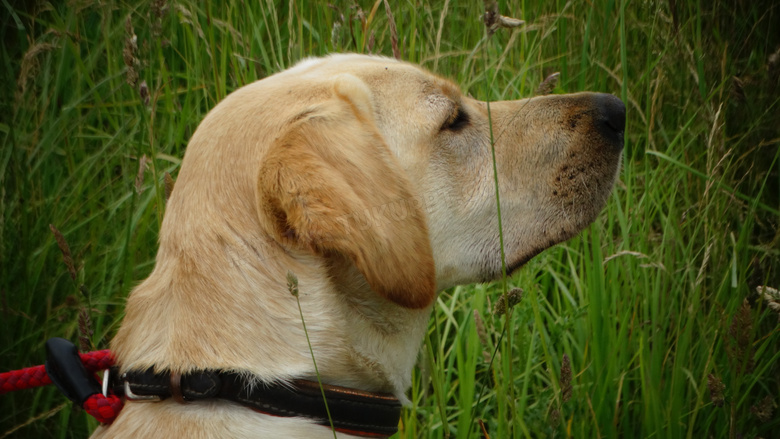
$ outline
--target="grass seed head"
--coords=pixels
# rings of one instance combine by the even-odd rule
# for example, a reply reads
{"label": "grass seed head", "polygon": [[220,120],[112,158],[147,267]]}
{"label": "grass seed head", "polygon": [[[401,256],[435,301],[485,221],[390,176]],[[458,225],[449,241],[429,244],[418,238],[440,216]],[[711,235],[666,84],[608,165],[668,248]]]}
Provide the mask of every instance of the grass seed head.
{"label": "grass seed head", "polygon": [[540,96],[547,95],[553,92],[558,83],[560,75],[558,71],[547,76],[539,85],[536,90],[535,94]]}
{"label": "grass seed head", "polygon": [[138,89],[139,95],[141,99],[145,106],[149,106],[150,102],[150,95],[149,91],[148,86],[145,80],[139,84]]}
{"label": "grass seed head", "polygon": [[485,12],[482,18],[490,36],[497,29],[499,20],[500,14],[498,10],[498,6],[497,1],[493,0],[484,0],[485,8]]}
{"label": "grass seed head", "polygon": [[767,68],[771,79],[775,80],[780,77],[780,45],[775,52],[771,54],[768,58],[767,64]]}
{"label": "grass seed head", "polygon": [[331,41],[333,48],[337,50],[339,47],[340,37],[341,23],[337,21],[332,24],[334,25],[333,26],[331,32]]}
{"label": "grass seed head", "polygon": [[523,293],[523,290],[520,288],[513,288],[504,295],[499,297],[494,308],[493,314],[497,317],[503,315],[521,301]]}
{"label": "grass seed head", "polygon": [[139,159],[139,166],[135,181],[135,189],[138,194],[142,194],[145,172],[148,167],[148,162],[149,160],[145,154]]}
{"label": "grass seed head", "polygon": [[81,352],[87,352],[92,350],[92,342],[91,342],[94,332],[92,328],[92,324],[88,308],[82,307],[79,312],[78,323],[79,341],[79,345]]}
{"label": "grass seed head", "polygon": [[167,0],[154,0],[151,4],[151,14],[153,18],[151,21],[151,32],[154,37],[158,38],[162,33],[162,20],[167,13],[169,8],[168,9]]}
{"label": "grass seed head", "polygon": [[154,0],[151,5],[152,12],[157,19],[162,18],[168,11],[168,7],[167,0]]}
{"label": "grass seed head", "polygon": [[780,319],[780,291],[774,288],[766,286],[756,286],[756,291],[759,296],[764,299],[767,304],[768,308],[774,311],[778,316],[779,321]]}
{"label": "grass seed head", "polygon": [[736,102],[740,103],[744,103],[746,99],[744,89],[744,81],[740,78],[736,76],[733,76],[732,79],[731,96]]}
{"label": "grass seed head", "polygon": [[489,344],[488,343],[488,336],[485,327],[484,322],[480,315],[478,310],[474,309],[473,313],[477,335],[483,348],[483,358],[486,363],[490,362],[491,355],[488,351]]}
{"label": "grass seed head", "polygon": [[496,0],[484,0],[485,10],[483,17],[482,17],[489,37],[500,28],[513,28],[521,26],[525,23],[523,20],[518,19],[501,15],[498,8],[498,4]]}
{"label": "grass seed head", "polygon": [[549,423],[552,428],[555,429],[560,425],[561,417],[561,413],[559,409],[557,408],[552,408],[549,415]]}
{"label": "grass seed head", "polygon": [[340,32],[345,19],[344,15],[343,15],[338,7],[328,2],[327,7],[335,11],[335,15],[331,31],[331,43],[334,50],[338,50],[340,41]]}
{"label": "grass seed head", "polygon": [[562,359],[560,374],[561,396],[563,404],[564,403],[568,402],[571,398],[573,391],[572,382],[572,372],[570,362],[568,355],[564,353]]}
{"label": "grass seed head", "polygon": [[67,268],[69,274],[72,280],[76,281],[76,271],[71,251],[68,244],[65,239],[61,232],[54,226],[51,223],[49,226],[54,236],[58,246],[63,256],[63,261]]}
{"label": "grass seed head", "polygon": [[351,8],[355,9],[355,12],[353,16],[355,20],[359,21],[361,25],[361,31],[365,33],[367,26],[367,18],[365,13],[362,8],[358,4],[354,4]]}
{"label": "grass seed head", "polygon": [[398,37],[398,33],[396,25],[389,3],[385,0],[384,1],[385,9],[388,19],[389,26],[391,37],[391,42],[394,58],[401,61],[402,56],[398,44],[399,39]]}
{"label": "grass seed head", "polygon": [[373,49],[375,44],[375,32],[371,31],[368,41],[367,45],[367,49],[369,54],[373,53]]}
{"label": "grass seed head", "polygon": [[708,380],[708,386],[711,400],[714,406],[718,407],[722,407],[724,404],[724,394],[725,386],[721,380],[716,376],[714,374],[710,373],[707,378]]}
{"label": "grass seed head", "polygon": [[59,48],[59,45],[50,43],[41,43],[32,44],[22,57],[17,83],[15,98],[18,106],[30,87],[30,83],[38,76],[39,66],[40,66],[39,57],[44,54]]}
{"label": "grass seed head", "polygon": [[773,398],[769,395],[768,395],[760,401],[755,405],[750,408],[751,413],[752,413],[763,423],[770,421],[772,417],[774,409],[777,406]]}
{"label": "grass seed head", "polygon": [[138,82],[139,76],[137,69],[140,63],[136,56],[137,52],[138,52],[137,39],[132,23],[131,17],[128,15],[125,22],[125,34],[126,32],[125,44],[123,50],[123,62],[127,68],[126,75],[126,82],[134,88]]}
{"label": "grass seed head", "polygon": [[729,329],[730,339],[727,345],[727,355],[735,367],[736,372],[739,374],[750,371],[753,367],[752,336],[752,328],[751,309],[747,299],[744,299],[742,304],[732,319],[731,325]]}
{"label": "grass seed head", "polygon": [[299,293],[298,286],[298,279],[296,275],[288,270],[287,275],[287,286],[289,291],[293,296],[298,297]]}
{"label": "grass seed head", "polygon": [[164,176],[164,187],[165,201],[167,202],[169,199],[172,192],[174,188],[175,182],[170,173],[165,171]]}

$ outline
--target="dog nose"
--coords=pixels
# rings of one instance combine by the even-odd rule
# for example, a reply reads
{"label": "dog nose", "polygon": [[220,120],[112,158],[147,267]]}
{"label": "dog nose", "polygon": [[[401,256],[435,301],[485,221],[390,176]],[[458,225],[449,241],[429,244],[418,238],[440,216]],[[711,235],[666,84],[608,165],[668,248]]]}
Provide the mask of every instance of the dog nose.
{"label": "dog nose", "polygon": [[621,148],[623,147],[623,135],[626,123],[626,110],[625,105],[622,100],[611,94],[600,94],[596,96],[596,108],[598,109],[599,115],[597,123],[602,134]]}

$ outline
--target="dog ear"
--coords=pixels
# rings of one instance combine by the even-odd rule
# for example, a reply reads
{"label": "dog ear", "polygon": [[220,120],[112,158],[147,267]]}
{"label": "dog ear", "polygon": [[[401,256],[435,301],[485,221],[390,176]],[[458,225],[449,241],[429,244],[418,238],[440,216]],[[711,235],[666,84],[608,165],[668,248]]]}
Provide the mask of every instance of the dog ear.
{"label": "dog ear", "polygon": [[424,212],[400,166],[374,125],[370,91],[359,79],[345,74],[335,82],[335,97],[293,122],[287,131],[279,137],[263,161],[258,180],[260,214],[273,222],[273,233],[278,240],[307,248],[323,256],[336,252],[349,257],[364,276],[373,290],[384,297],[404,307],[420,309],[429,306],[435,298],[435,269]]}

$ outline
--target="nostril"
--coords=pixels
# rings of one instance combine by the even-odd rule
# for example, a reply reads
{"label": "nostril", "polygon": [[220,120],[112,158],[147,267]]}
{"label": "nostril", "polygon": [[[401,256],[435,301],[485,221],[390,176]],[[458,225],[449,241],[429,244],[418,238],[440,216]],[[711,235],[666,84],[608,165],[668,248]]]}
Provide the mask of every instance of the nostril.
{"label": "nostril", "polygon": [[621,133],[625,130],[626,120],[626,109],[622,100],[611,94],[600,94],[597,98],[598,102],[597,105],[603,118],[603,122],[610,128],[617,133]]}
{"label": "nostril", "polygon": [[624,132],[626,124],[626,109],[624,103],[618,98],[610,94],[596,94],[593,98],[592,104],[596,114],[593,120],[595,127],[607,142],[619,149],[624,148]]}

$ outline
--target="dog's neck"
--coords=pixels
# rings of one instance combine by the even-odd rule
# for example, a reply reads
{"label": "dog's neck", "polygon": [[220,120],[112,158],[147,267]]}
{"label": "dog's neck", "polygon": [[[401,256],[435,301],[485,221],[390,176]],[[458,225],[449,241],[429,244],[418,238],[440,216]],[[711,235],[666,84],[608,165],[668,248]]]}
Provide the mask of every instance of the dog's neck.
{"label": "dog's neck", "polygon": [[[410,386],[411,374],[427,324],[430,310],[411,310],[395,305],[371,291],[363,277],[348,260],[338,256],[320,257],[305,253],[276,252],[277,257],[260,260],[236,257],[236,253],[224,252],[232,240],[223,237],[218,244],[201,242],[193,245],[200,252],[216,252],[208,260],[223,260],[224,267],[198,267],[198,260],[183,249],[176,249],[176,256],[162,244],[160,251],[166,253],[154,272],[130,297],[125,320],[112,345],[123,368],[142,369],[150,367],[186,372],[197,369],[222,369],[247,371],[265,382],[298,379],[317,379],[307,339],[308,335],[321,378],[324,383],[376,392],[390,392],[405,401],[404,392]],[[297,276],[299,293],[297,298],[290,293],[286,284],[288,270]],[[209,293],[201,297],[192,294],[203,290]],[[298,308],[299,299],[303,320]]]}
{"label": "dog's neck", "polygon": [[417,354],[429,320],[430,309],[418,310],[411,310],[392,303],[373,292],[363,277],[350,261],[339,257],[330,257],[328,265],[328,276],[337,287],[343,304],[340,308],[342,323],[348,334],[347,346],[359,368],[369,372],[371,381],[378,378],[390,386],[383,390],[391,392],[404,401],[403,393],[411,384],[411,372],[417,358]]}

